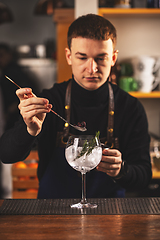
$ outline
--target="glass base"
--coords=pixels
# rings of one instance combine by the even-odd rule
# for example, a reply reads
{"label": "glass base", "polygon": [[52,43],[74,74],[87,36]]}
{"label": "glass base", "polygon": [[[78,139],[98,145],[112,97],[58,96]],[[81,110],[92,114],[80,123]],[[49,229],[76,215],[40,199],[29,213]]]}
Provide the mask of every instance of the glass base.
{"label": "glass base", "polygon": [[86,209],[84,208],[97,208],[97,204],[86,203],[78,202],[80,203],[73,204],[72,203],[71,208]]}

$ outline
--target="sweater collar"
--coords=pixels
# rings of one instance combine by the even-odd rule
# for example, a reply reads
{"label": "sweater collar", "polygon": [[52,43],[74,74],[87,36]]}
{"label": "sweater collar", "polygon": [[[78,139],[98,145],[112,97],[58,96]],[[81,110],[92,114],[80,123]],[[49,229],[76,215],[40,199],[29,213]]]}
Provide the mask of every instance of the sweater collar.
{"label": "sweater collar", "polygon": [[108,100],[108,78],[107,80],[102,86],[95,90],[91,91],[85,89],[78,84],[74,79],[74,76],[72,79],[72,93],[71,98],[72,96],[72,101],[81,106],[84,106],[88,107],[97,106],[106,103]]}

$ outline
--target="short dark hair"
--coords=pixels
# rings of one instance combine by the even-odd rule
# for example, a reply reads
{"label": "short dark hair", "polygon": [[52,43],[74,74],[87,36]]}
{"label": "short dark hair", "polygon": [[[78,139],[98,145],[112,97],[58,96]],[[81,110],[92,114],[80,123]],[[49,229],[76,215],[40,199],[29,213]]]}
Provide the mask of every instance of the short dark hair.
{"label": "short dark hair", "polygon": [[67,40],[69,49],[71,49],[71,44],[72,38],[80,37],[92,39],[97,40],[108,40],[109,38],[111,39],[113,43],[113,47],[115,47],[116,43],[117,33],[116,35],[116,30],[112,23],[108,20],[98,15],[94,14],[89,14],[81,16],[74,21],[70,26],[68,30]]}

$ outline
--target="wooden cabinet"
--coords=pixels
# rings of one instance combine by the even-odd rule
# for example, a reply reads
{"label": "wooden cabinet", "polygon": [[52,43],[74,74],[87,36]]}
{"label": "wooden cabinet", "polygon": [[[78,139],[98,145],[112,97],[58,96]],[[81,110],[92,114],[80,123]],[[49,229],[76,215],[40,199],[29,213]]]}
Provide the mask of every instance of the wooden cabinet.
{"label": "wooden cabinet", "polygon": [[57,31],[57,82],[59,83],[65,81],[67,81],[72,76],[71,67],[67,65],[65,54],[65,49],[67,46],[67,34],[68,28],[71,23],[74,19],[74,10],[72,9],[55,9],[55,12],[53,16],[53,21],[54,21],[58,24],[56,25]]}

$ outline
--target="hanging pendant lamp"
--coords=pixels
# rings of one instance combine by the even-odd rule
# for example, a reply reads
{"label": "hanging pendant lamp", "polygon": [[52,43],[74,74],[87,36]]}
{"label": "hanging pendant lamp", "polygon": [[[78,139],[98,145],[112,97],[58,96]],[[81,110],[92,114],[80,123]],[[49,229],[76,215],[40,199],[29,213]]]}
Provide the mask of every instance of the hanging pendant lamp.
{"label": "hanging pendant lamp", "polygon": [[8,22],[12,22],[13,20],[13,16],[11,11],[8,7],[8,6],[0,2],[0,24],[2,24]]}

